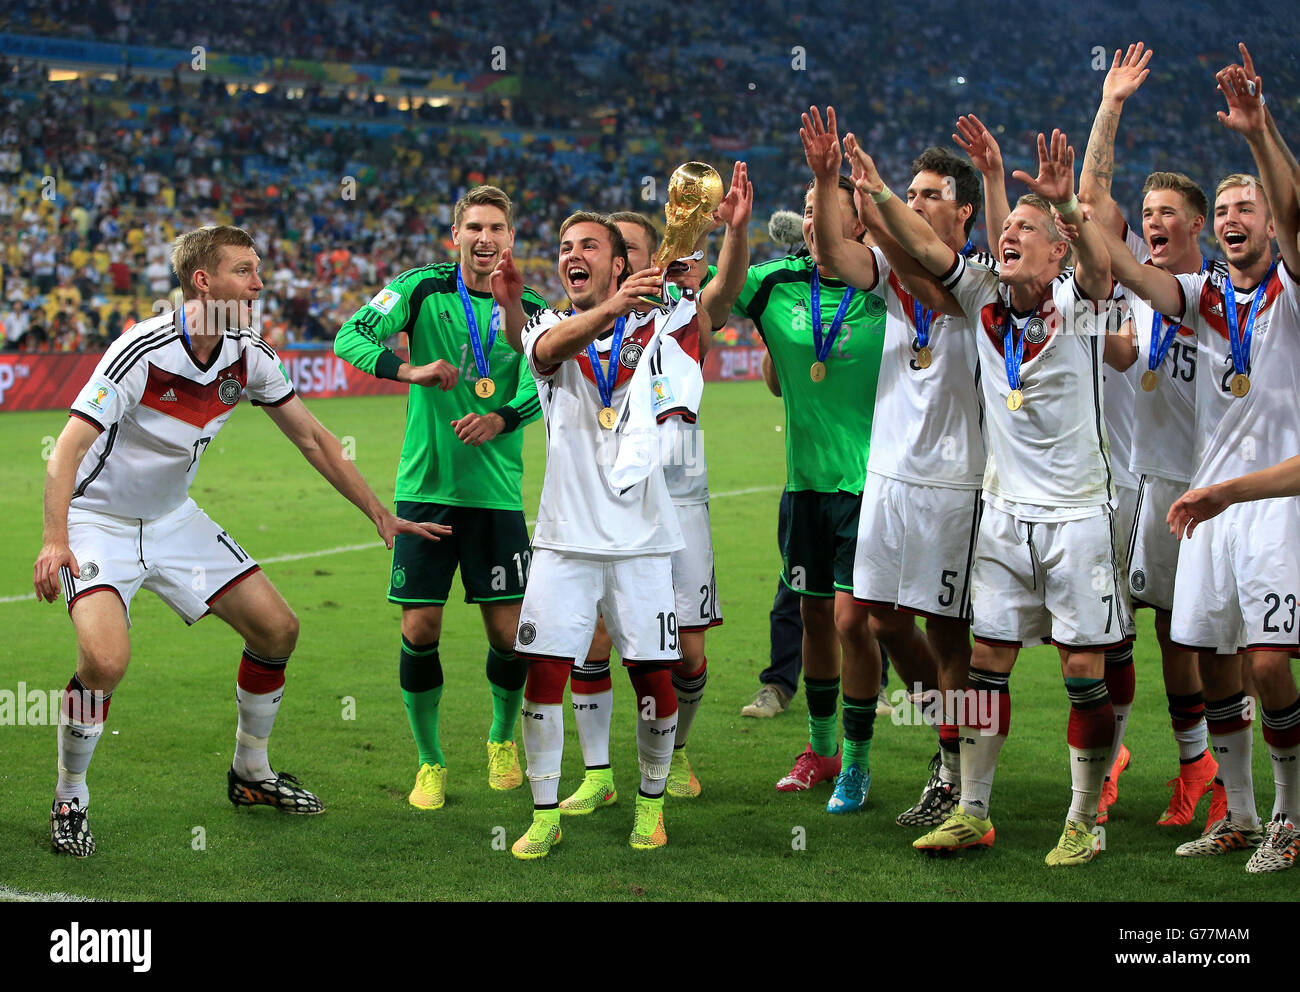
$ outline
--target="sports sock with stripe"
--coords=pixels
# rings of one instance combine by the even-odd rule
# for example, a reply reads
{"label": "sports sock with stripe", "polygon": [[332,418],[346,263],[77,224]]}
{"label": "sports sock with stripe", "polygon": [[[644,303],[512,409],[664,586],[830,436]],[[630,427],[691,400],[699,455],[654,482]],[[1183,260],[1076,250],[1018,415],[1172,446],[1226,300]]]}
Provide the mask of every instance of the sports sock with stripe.
{"label": "sports sock with stripe", "polygon": [[511,651],[499,651],[489,645],[486,662],[486,673],[492,694],[493,718],[488,735],[488,742],[514,741],[516,723],[523,698],[523,689],[527,675],[528,663],[518,657]]}
{"label": "sports sock with stripe", "polygon": [[610,675],[609,658],[594,660],[589,659],[574,667],[571,674],[571,701],[586,769],[606,769],[610,768],[609,744],[612,709],[612,685]]}
{"label": "sports sock with stripe", "polygon": [[1115,719],[1105,679],[1065,678],[1065,684],[1071,706],[1067,730],[1072,784],[1072,800],[1067,818],[1084,822],[1089,828],[1095,826],[1102,786],[1105,779],[1115,731]]}
{"label": "sports sock with stripe", "polygon": [[1300,697],[1287,706],[1276,710],[1263,709],[1263,733],[1272,761],[1275,790],[1275,798],[1271,819],[1281,814],[1290,824],[1300,823]]}
{"label": "sports sock with stripe", "polygon": [[530,662],[525,688],[521,716],[523,725],[522,736],[527,765],[526,773],[536,809],[551,809],[557,806],[563,751],[564,731],[562,709],[564,687],[569,677],[570,667],[566,662]]}
{"label": "sports sock with stripe", "polygon": [[233,767],[237,776],[250,781],[262,781],[273,777],[267,754],[268,742],[283,695],[288,657],[272,658],[256,654],[245,644],[242,655],[237,680],[238,727]]}
{"label": "sports sock with stripe", "polygon": [[104,726],[112,696],[111,692],[88,690],[75,673],[63,692],[58,738],[58,777],[55,793],[56,800],[65,801],[76,799],[81,809],[85,809],[89,801],[89,792],[85,782],[85,775]]}
{"label": "sports sock with stripe", "polygon": [[1253,745],[1252,728],[1244,691],[1240,691],[1222,700],[1205,700],[1205,713],[1208,731],[1219,768],[1218,777],[1222,782],[1226,794],[1227,808],[1235,825],[1258,829],[1259,819],[1255,803],[1251,762]]}
{"label": "sports sock with stripe", "polygon": [[1131,642],[1105,652],[1105,681],[1114,715],[1113,738],[1106,766],[1105,778],[1109,780],[1115,762],[1119,756],[1135,694],[1135,670],[1133,664],[1133,646]]}
{"label": "sports sock with stripe", "polygon": [[844,730],[842,768],[846,768],[852,764],[857,764],[864,770],[869,769],[869,756],[872,742],[877,703],[877,698],[862,699],[844,695],[843,700],[843,716]]}
{"label": "sports sock with stripe", "polygon": [[678,721],[676,735],[675,748],[682,748],[686,746],[690,730],[702,699],[707,681],[707,658],[699,671],[687,674],[674,667],[671,677],[678,704]]}
{"label": "sports sock with stripe", "polygon": [[962,808],[968,813],[983,819],[989,819],[992,785],[999,753],[1009,733],[1010,715],[1009,673],[999,673],[972,667],[968,675],[968,689],[964,698],[964,712],[958,714],[960,745]]}
{"label": "sports sock with stripe", "polygon": [[637,701],[637,743],[641,780],[640,788],[643,795],[653,797],[662,795],[670,768],[678,718],[676,695],[673,690],[671,675],[666,668],[637,665],[628,670]]}
{"label": "sports sock with stripe", "polygon": [[402,696],[411,729],[416,743],[420,765],[446,765],[439,738],[439,706],[444,686],[444,678],[436,641],[426,645],[413,645],[403,635],[401,642],[399,677]]}
{"label": "sports sock with stripe", "polygon": [[804,676],[804,683],[809,712],[809,739],[814,753],[823,757],[832,757],[836,752],[837,723],[836,710],[840,682],[840,678],[821,679]]}
{"label": "sports sock with stripe", "polygon": [[1193,694],[1183,695],[1166,694],[1174,737],[1178,745],[1180,762],[1186,764],[1198,761],[1206,752],[1208,744],[1204,699],[1202,693],[1198,692]]}

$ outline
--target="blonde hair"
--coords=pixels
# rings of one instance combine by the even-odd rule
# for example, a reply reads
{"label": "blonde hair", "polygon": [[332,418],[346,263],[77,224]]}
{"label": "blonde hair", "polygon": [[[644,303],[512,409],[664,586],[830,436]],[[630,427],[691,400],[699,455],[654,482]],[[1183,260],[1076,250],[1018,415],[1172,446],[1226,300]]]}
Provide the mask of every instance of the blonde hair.
{"label": "blonde hair", "polygon": [[1258,178],[1247,174],[1236,173],[1226,176],[1216,187],[1216,200],[1225,190],[1235,187],[1252,187],[1255,191],[1255,195],[1268,211],[1269,207],[1267,198],[1263,184]]}
{"label": "blonde hair", "polygon": [[[1023,195],[1017,200],[1014,209],[1023,206],[1031,207],[1045,214],[1047,234],[1050,242],[1054,244],[1066,240],[1059,230],[1050,202],[1043,197],[1033,193]],[[1067,250],[1062,262],[1063,267],[1069,266],[1073,260],[1072,248],[1067,242]]]}
{"label": "blonde hair", "polygon": [[215,271],[220,263],[222,247],[230,246],[255,249],[255,241],[243,228],[226,225],[203,227],[178,236],[172,244],[171,265],[187,298],[192,298],[198,293],[193,281],[195,273],[200,270]]}

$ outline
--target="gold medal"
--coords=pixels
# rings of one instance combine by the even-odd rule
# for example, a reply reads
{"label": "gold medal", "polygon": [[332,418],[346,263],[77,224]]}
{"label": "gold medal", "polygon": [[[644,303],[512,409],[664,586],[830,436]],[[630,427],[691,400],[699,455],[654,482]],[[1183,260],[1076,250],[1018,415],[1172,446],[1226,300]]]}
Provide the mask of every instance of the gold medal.
{"label": "gold medal", "polygon": [[916,360],[917,365],[922,369],[927,369],[931,366],[933,358],[932,349],[928,346],[924,346],[919,349]]}
{"label": "gold medal", "polygon": [[1249,376],[1243,373],[1238,373],[1232,379],[1230,383],[1230,390],[1234,397],[1240,398],[1245,396],[1249,391],[1251,387]]}
{"label": "gold medal", "polygon": [[1158,383],[1158,377],[1156,372],[1152,370],[1148,370],[1141,376],[1141,384],[1144,391],[1150,392],[1156,390]]}
{"label": "gold medal", "polygon": [[598,421],[601,427],[608,430],[614,428],[619,417],[613,407],[605,406],[598,412]]}
{"label": "gold medal", "polygon": [[488,377],[482,377],[476,383],[474,389],[475,393],[482,398],[487,398],[492,396],[495,391],[495,385],[493,380]]}
{"label": "gold medal", "polygon": [[810,368],[810,377],[813,382],[820,382],[825,379],[827,372],[826,364],[821,361],[815,361]]}
{"label": "gold medal", "polygon": [[1007,400],[1007,406],[1010,411],[1017,411],[1024,405],[1024,396],[1022,390],[1018,389],[1014,389],[1009,394]]}

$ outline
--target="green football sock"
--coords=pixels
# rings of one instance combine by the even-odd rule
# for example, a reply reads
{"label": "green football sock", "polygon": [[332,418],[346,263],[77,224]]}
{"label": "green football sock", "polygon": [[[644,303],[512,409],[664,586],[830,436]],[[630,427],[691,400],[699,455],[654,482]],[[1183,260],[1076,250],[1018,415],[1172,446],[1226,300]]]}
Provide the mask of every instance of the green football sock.
{"label": "green football sock", "polygon": [[501,652],[489,646],[486,665],[486,670],[493,700],[493,718],[488,737],[489,742],[514,741],[516,721],[520,712],[528,669],[527,661],[520,659],[513,653]]}
{"label": "green football sock", "polygon": [[844,726],[845,732],[843,746],[842,768],[856,763],[865,770],[869,767],[869,755],[872,743],[874,723],[876,715],[877,699],[858,699],[846,695],[843,700]]}
{"label": "green football sock", "polygon": [[438,643],[419,646],[410,644],[403,636],[400,657],[400,681],[403,700],[418,751],[420,765],[446,765],[439,739],[439,705],[443,690],[443,676],[438,650]]}
{"label": "green football sock", "polygon": [[805,676],[804,681],[809,711],[809,737],[813,752],[822,757],[832,757],[836,752],[837,725],[836,712],[840,681],[838,677],[831,679],[818,679]]}

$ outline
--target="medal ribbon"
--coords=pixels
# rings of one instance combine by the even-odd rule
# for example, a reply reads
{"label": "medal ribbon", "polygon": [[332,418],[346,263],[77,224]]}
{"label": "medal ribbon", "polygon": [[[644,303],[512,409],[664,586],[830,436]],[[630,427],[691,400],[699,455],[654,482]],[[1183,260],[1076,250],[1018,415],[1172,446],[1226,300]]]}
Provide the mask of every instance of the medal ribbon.
{"label": "medal ribbon", "polygon": [[830,352],[843,323],[855,291],[853,287],[847,287],[834,315],[830,328],[824,338],[822,333],[820,281],[817,267],[814,265],[811,276],[811,306],[813,313],[812,330],[817,361],[824,363]]}
{"label": "medal ribbon", "polygon": [[[1148,359],[1148,369],[1153,372],[1160,367],[1178,332],[1183,325],[1172,321],[1158,313],[1154,313]],[[1202,274],[1210,268],[1210,261],[1203,257],[1201,269]],[[1161,336],[1161,326],[1162,320],[1166,322],[1167,331]]]}
{"label": "medal ribbon", "polygon": [[493,300],[486,349],[481,341],[471,300],[458,264],[456,271],[456,282],[467,323],[470,341],[479,378],[488,378],[490,368],[486,355],[493,347],[500,325],[501,318],[498,304]]}
{"label": "medal ribbon", "polygon": [[1228,326],[1232,360],[1235,371],[1239,374],[1249,374],[1249,360],[1253,330],[1258,311],[1276,267],[1275,261],[1261,282],[1256,292],[1249,311],[1244,332],[1239,329],[1235,290],[1230,275],[1224,283],[1225,315]]}
{"label": "medal ribbon", "polygon": [[1008,308],[1004,341],[1004,355],[1009,386],[1013,390],[1021,389],[1020,370],[1023,359],[1027,326],[1027,322],[1013,348],[1014,330],[1014,321]]}
{"label": "medal ribbon", "polygon": [[620,351],[626,323],[626,317],[619,317],[616,322],[610,351],[608,375],[607,379],[593,340],[587,347],[587,353],[603,407],[612,407],[612,398],[617,372],[616,365]]}
{"label": "medal ribbon", "polygon": [[[917,336],[917,348],[923,348],[928,346],[929,334],[936,312],[924,307],[914,298],[914,324]],[[974,249],[974,243],[968,239],[959,254],[967,257]]]}

